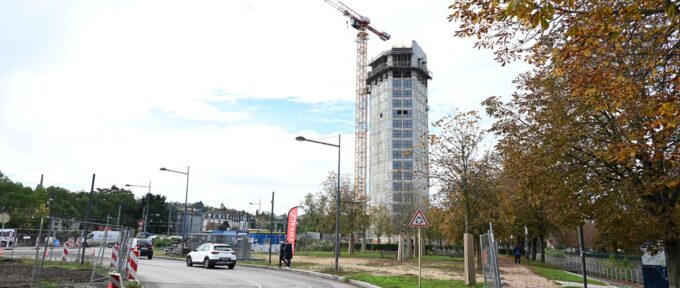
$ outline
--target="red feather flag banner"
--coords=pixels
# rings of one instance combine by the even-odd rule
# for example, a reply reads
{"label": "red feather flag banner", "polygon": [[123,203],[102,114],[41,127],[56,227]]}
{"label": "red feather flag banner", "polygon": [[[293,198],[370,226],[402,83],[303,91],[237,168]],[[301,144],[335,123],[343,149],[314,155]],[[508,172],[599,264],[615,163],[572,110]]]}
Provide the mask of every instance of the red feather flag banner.
{"label": "red feather flag banner", "polygon": [[291,244],[292,246],[293,256],[295,252],[295,244],[296,236],[297,224],[298,210],[298,206],[294,206],[296,207],[291,208],[288,213],[288,220],[287,225],[286,238],[287,242]]}

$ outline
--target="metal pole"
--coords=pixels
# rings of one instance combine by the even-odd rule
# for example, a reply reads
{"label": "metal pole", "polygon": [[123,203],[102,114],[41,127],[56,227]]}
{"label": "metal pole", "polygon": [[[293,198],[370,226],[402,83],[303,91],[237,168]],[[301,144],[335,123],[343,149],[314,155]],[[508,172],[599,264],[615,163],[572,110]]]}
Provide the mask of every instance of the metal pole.
{"label": "metal pole", "polygon": [[146,211],[144,215],[144,227],[143,231],[145,235],[146,236],[148,220],[149,208],[150,199],[151,195],[151,181],[149,181],[148,190],[146,207]]}
{"label": "metal pole", "polygon": [[582,274],[583,278],[584,288],[587,288],[587,278],[586,263],[584,247],[584,246],[584,245],[583,224],[578,227],[579,240],[580,252],[582,270]]}
{"label": "metal pole", "polygon": [[421,286],[422,268],[421,264],[422,244],[421,227],[418,227],[418,263],[419,269],[418,284],[418,288],[422,287]]}
{"label": "metal pole", "polygon": [[122,204],[119,204],[118,214],[117,221],[117,226],[120,226],[120,219]]}
{"label": "metal pole", "polygon": [[188,196],[189,178],[190,168],[191,167],[187,166],[187,171],[186,175],[187,179],[186,186],[185,198],[184,211],[183,223],[182,232],[183,233],[182,238],[182,243],[180,255],[183,255],[186,239],[186,224],[187,210]]}
{"label": "metal pole", "polygon": [[341,152],[341,133],[338,136],[338,176],[337,174],[338,179],[336,195],[336,223],[335,231],[336,235],[335,256],[335,272],[337,273],[339,269],[340,237],[339,227],[340,217],[340,188],[341,178],[340,174]]}
{"label": "metal pole", "polygon": [[171,218],[171,214],[172,206],[168,208],[168,215],[167,232],[167,236],[170,236],[170,228]]}
{"label": "metal pole", "polygon": [[[87,233],[88,228],[90,219],[91,208],[94,191],[95,178],[96,174],[93,174],[92,179],[91,190],[86,208],[86,224],[85,222],[83,233],[81,233],[83,241],[83,243],[82,244],[86,243],[84,240]],[[80,245],[83,247],[82,251],[80,264],[82,265],[84,264],[85,252],[86,254],[84,245]]]}
{"label": "metal pole", "polygon": [[271,265],[272,250],[273,234],[273,225],[274,205],[274,190],[272,193],[271,207],[270,222],[270,235],[269,254],[269,265]]}
{"label": "metal pole", "polygon": [[34,264],[32,272],[31,285],[32,287],[35,280],[36,274],[37,263],[39,252],[39,241],[42,236],[42,229],[43,225],[44,217],[41,217],[40,225],[39,229],[39,233],[36,239],[36,245],[35,249],[36,251],[35,255]]}

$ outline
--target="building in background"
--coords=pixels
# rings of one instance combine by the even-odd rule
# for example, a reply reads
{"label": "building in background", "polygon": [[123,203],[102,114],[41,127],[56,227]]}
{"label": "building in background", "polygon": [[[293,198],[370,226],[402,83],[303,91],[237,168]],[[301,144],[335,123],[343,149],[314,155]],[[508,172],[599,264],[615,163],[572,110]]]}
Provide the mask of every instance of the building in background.
{"label": "building in background", "polygon": [[369,198],[372,206],[385,205],[390,211],[397,227],[409,220],[415,209],[422,208],[423,201],[428,195],[428,163],[427,146],[428,124],[428,81],[432,78],[427,66],[427,56],[416,42],[412,41],[410,45],[398,46],[383,52],[370,61],[367,82],[370,95],[369,100]]}
{"label": "building in background", "polygon": [[[222,209],[213,209],[206,211],[202,221],[202,225],[201,227],[202,231],[221,230],[247,230],[251,227],[254,227],[255,221],[255,217],[251,214],[244,211],[239,211],[232,209],[220,208]],[[224,222],[228,223],[228,227],[223,227],[226,226]],[[219,229],[221,228],[229,228],[227,229]]]}

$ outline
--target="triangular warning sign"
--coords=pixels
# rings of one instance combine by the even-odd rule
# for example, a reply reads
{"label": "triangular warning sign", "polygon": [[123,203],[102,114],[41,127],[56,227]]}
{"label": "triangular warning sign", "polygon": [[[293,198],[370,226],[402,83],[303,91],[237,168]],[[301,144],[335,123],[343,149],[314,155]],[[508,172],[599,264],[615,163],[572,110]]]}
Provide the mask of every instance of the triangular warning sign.
{"label": "triangular warning sign", "polygon": [[410,222],[409,226],[412,227],[429,227],[429,224],[425,216],[421,210],[422,209],[418,209],[415,213]]}

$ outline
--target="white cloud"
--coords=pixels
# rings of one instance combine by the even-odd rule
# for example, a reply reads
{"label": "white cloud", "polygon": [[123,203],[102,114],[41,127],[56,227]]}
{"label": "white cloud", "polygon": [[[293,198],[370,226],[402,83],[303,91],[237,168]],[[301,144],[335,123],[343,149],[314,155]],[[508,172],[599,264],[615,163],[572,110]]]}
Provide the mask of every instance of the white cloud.
{"label": "white cloud", "polygon": [[[292,99],[306,103],[329,103],[354,100],[356,32],[339,12],[320,0],[316,1],[69,1],[39,2],[7,1],[0,3],[0,11],[17,16],[0,19],[0,53],[25,52],[0,70],[0,169],[15,180],[34,186],[44,172],[47,184],[89,191],[91,173],[97,173],[97,187],[153,181],[153,192],[162,193],[175,201],[184,201],[184,177],[158,171],[161,166],[174,168],[191,165],[189,200],[253,210],[247,203],[262,199],[263,210],[273,191],[277,192],[277,214],[300,202],[304,193],[317,192],[328,171],[337,169],[335,152],[331,147],[293,141],[300,134],[314,139],[318,127],[310,126],[307,131],[292,131],[286,127],[248,125],[257,111],[223,111],[216,104],[229,105],[240,99]],[[479,109],[479,102],[490,95],[509,95],[513,87],[510,81],[524,66],[518,65],[502,68],[494,62],[491,52],[471,49],[472,41],[453,38],[457,26],[447,21],[449,1],[399,1],[346,2],[351,8],[370,17],[373,23],[393,36],[393,40],[384,42],[373,36],[369,42],[369,58],[397,43],[417,41],[427,53],[429,68],[434,74],[430,87],[431,122],[459,107],[463,110]],[[343,131],[342,173],[351,173],[353,169],[353,132]]]}

